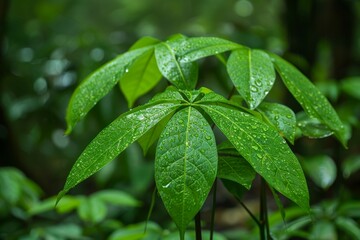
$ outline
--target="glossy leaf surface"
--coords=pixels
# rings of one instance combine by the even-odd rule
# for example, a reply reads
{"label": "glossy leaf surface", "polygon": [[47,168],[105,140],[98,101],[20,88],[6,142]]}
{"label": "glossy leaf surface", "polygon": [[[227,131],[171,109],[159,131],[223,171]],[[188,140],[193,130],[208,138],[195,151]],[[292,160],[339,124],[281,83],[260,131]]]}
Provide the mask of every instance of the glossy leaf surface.
{"label": "glossy leaf surface", "polygon": [[296,118],[294,112],[289,108],[281,104],[276,103],[272,103],[262,102],[258,108],[259,111],[264,114],[267,118],[277,129],[281,135],[287,139],[293,144],[294,144],[295,137],[296,123]]}
{"label": "glossy leaf surface", "polygon": [[141,96],[148,92],[160,81],[162,76],[158,69],[154,53],[154,49],[149,49],[151,50],[146,51],[133,62],[130,67],[126,68],[124,76],[120,80],[120,86],[123,93],[128,102],[129,109],[131,108],[136,100]]}
{"label": "glossy leaf surface", "polygon": [[285,85],[300,104],[308,115],[316,118],[329,127],[333,131],[344,146],[346,146],[347,139],[345,129],[342,123],[334,109],[328,101],[323,95],[299,70],[289,63],[283,59],[276,55],[272,54],[272,57],[277,71],[281,77]]}
{"label": "glossy leaf surface", "polygon": [[175,114],[168,123],[161,135],[157,147],[155,165],[155,177],[157,188],[167,210],[178,227],[182,237],[189,223],[201,208],[209,192],[216,177],[217,167],[217,152],[214,135],[211,128],[206,120],[199,111],[192,107],[188,107]]}
{"label": "glossy leaf surface", "polygon": [[169,43],[165,42],[160,44],[156,46],[155,50],[155,54],[158,67],[163,76],[169,80],[173,85],[180,89],[186,89],[190,90],[194,89],[197,82],[198,72],[198,66],[195,62],[183,63],[179,63],[177,60],[176,54]]}
{"label": "glossy leaf surface", "polygon": [[332,185],[336,178],[337,170],[336,166],[334,162],[329,156],[324,155],[320,155],[318,156],[310,157],[303,160],[302,163],[303,168],[306,174],[313,180],[316,185],[324,189],[326,189]]}
{"label": "glossy leaf surface", "polygon": [[262,101],[266,96],[271,89],[274,83],[276,77],[274,68],[270,58],[267,53],[260,50],[254,50],[247,48],[242,48],[232,52],[228,60],[227,65],[227,70],[232,81],[237,90],[247,103],[251,110],[252,109],[256,108]]}
{"label": "glossy leaf surface", "polygon": [[144,134],[166,116],[176,110],[180,106],[176,103],[159,103],[159,104],[147,106],[147,105],[138,107],[124,114],[119,117],[97,135],[92,142],[88,145],[73,166],[69,174],[63,190],[59,195],[59,198],[65,194],[70,189],[99,170],[118,155],[132,143]]}
{"label": "glossy leaf surface", "polygon": [[222,144],[218,146],[218,168],[217,177],[224,179],[230,180],[242,185],[243,186],[248,189],[250,189],[253,180],[254,180],[256,173],[249,163],[245,160],[231,144]]}
{"label": "glossy leaf surface", "polygon": [[126,67],[127,69],[135,59],[151,48],[152,47],[146,47],[131,51],[127,52],[114,59],[98,69],[86,78],[76,89],[71,98],[68,106],[66,115],[67,127],[66,133],[69,134],[72,130],[75,124],[83,118],[97,102],[109,92],[117,83],[126,71]]}
{"label": "glossy leaf surface", "polygon": [[213,105],[209,106],[202,106],[212,119],[216,125],[225,135],[243,157],[247,160],[257,173],[258,173],[273,187],[278,191],[305,209],[309,209],[309,196],[306,181],[301,167],[298,161],[286,143],[275,130],[260,120],[248,114],[235,110],[220,106]]}
{"label": "glossy leaf surface", "polygon": [[183,40],[185,41],[180,42],[178,46],[176,46],[178,56],[180,57],[179,62],[190,62],[209,56],[218,54],[227,51],[228,51],[243,47],[238,44],[224,39],[213,37],[193,37],[195,38],[190,38]]}

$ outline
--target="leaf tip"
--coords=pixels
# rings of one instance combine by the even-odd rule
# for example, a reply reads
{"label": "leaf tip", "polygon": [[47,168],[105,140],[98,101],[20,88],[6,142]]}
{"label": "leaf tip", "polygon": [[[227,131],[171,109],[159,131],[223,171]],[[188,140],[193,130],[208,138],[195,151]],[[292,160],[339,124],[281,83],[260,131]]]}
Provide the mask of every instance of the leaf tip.
{"label": "leaf tip", "polygon": [[63,190],[59,192],[56,199],[55,206],[54,207],[56,208],[61,199],[64,197],[67,192],[67,190]]}

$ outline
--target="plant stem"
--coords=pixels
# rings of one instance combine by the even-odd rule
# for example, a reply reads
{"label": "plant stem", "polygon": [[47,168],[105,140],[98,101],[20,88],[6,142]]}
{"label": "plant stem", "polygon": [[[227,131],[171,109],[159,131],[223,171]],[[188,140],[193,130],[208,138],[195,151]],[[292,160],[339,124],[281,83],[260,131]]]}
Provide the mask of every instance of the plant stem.
{"label": "plant stem", "polygon": [[244,207],[245,210],[255,222],[260,229],[260,225],[261,225],[259,221],[256,217],[244,203],[238,198],[236,198],[240,204]]}
{"label": "plant stem", "polygon": [[267,207],[266,190],[266,181],[261,176],[260,193],[260,228],[259,226],[260,234],[260,239],[263,240],[271,239],[270,234],[269,224],[268,219]]}
{"label": "plant stem", "polygon": [[196,240],[202,240],[201,225],[201,216],[200,211],[196,214],[195,219],[195,228],[196,236]]}
{"label": "plant stem", "polygon": [[213,185],[213,189],[212,210],[210,226],[210,240],[213,240],[214,225],[215,221],[215,216],[216,202],[217,186],[217,180],[216,178]]}

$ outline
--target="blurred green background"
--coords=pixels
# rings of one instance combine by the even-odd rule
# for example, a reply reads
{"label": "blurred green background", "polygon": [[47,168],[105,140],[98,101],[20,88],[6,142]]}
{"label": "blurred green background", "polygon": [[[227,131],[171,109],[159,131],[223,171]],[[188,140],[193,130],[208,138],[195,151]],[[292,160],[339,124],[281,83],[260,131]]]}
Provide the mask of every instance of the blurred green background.
{"label": "blurred green background", "polygon": [[[77,127],[71,136],[64,136],[66,107],[73,90],[87,75],[106,62],[125,51],[138,39],[144,36],[152,36],[163,40],[173,34],[180,33],[190,36],[213,36],[222,37],[255,48],[262,48],[282,55],[294,64],[320,87],[337,109],[352,134],[348,150],[343,149],[333,138],[323,139],[298,139],[293,150],[301,156],[328,155],[336,166],[335,182],[324,190],[309,180],[313,204],[338,197],[338,193],[346,190],[346,196],[351,199],[359,199],[360,176],[356,171],[360,168],[359,159],[360,146],[359,142],[360,94],[359,82],[360,70],[360,1],[356,0],[200,0],[193,1],[189,0],[110,0],[104,1],[86,0],[34,0],[30,1],[16,0],[0,0],[0,167],[13,167],[20,170],[43,190],[42,198],[47,198],[59,192],[72,165],[83,149],[98,132],[121,113],[127,110],[127,105],[119,89],[115,89],[99,103]],[[144,158],[138,145],[133,144],[129,149],[95,176],[74,189],[74,194],[89,194],[102,189],[119,189],[129,193],[144,202],[143,209],[146,213],[149,206],[153,189],[153,151]],[[211,86],[216,91],[226,94],[228,86],[218,77],[222,74],[210,59],[200,73],[200,79],[217,78]],[[279,84],[271,93],[270,97],[284,102],[296,110],[300,108]],[[144,212],[132,211],[124,220],[132,223],[146,220]],[[163,90],[164,82],[157,89],[140,99],[138,103],[144,102],[157,90]],[[354,158],[347,170],[349,174],[343,174],[344,162],[350,158]],[[153,213],[159,222],[167,220],[166,213]],[[219,199],[220,203],[229,201],[226,196]]]}

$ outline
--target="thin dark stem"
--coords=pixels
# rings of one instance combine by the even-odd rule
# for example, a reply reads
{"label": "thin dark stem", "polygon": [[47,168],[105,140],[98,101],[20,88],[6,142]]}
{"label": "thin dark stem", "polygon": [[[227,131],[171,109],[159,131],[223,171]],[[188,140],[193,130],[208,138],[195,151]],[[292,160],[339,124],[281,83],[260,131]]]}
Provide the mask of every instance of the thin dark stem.
{"label": "thin dark stem", "polygon": [[217,186],[217,180],[216,178],[213,185],[213,189],[212,210],[210,226],[210,240],[213,240],[214,225],[215,221],[215,216],[216,202]]}
{"label": "thin dark stem", "polygon": [[227,97],[228,100],[230,100],[230,98],[234,95],[236,90],[235,86],[233,86],[228,96]]}
{"label": "thin dark stem", "polygon": [[240,199],[236,198],[238,201],[242,206],[245,210],[247,212],[257,225],[259,228],[261,224],[260,223],[256,216],[249,210],[251,209],[248,209],[248,208]]}
{"label": "thin dark stem", "polygon": [[260,228],[259,226],[260,234],[260,239],[262,240],[266,240],[266,216],[265,212],[267,211],[266,206],[266,202],[265,181],[261,176],[260,193]]}
{"label": "thin dark stem", "polygon": [[202,240],[201,225],[201,216],[200,211],[196,214],[195,219],[195,228],[196,236],[196,240]]}

